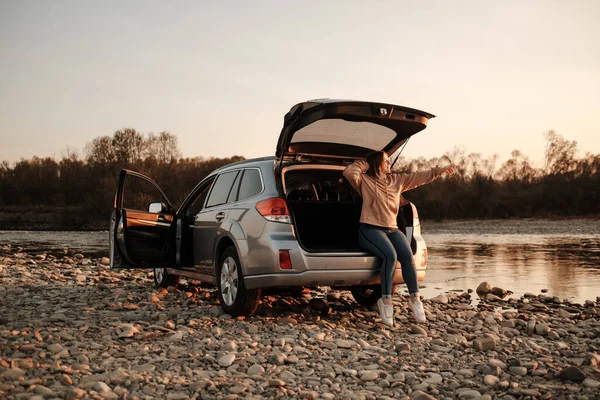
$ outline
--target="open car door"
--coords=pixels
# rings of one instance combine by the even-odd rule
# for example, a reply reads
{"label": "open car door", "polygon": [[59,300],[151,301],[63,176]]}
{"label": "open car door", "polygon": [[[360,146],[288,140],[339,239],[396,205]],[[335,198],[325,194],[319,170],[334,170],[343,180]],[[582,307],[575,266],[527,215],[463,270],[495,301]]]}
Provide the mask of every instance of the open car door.
{"label": "open car door", "polygon": [[156,183],[146,176],[133,171],[123,169],[120,174],[111,217],[109,233],[110,237],[109,245],[110,263],[110,268],[139,268],[161,266],[169,266],[174,258],[174,224],[176,212],[163,192]]}

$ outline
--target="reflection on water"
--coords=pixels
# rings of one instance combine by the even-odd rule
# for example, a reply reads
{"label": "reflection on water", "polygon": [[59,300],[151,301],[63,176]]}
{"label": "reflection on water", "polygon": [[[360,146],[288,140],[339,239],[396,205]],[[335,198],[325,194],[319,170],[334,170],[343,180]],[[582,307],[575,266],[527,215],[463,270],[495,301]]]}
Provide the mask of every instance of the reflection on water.
{"label": "reflection on water", "polygon": [[[441,223],[423,221],[423,236],[428,246],[429,264],[423,291],[424,297],[429,298],[446,291],[474,289],[484,280],[495,286],[514,291],[513,298],[528,292],[538,294],[543,289],[548,289],[550,295],[578,302],[596,299],[600,294],[600,220],[524,220],[504,221],[454,221]],[[90,256],[106,256],[108,252],[108,232],[64,232],[0,231],[0,245],[10,244],[23,247],[28,251],[49,251],[61,254],[65,248],[82,252]]]}
{"label": "reflection on water", "polygon": [[536,221],[522,221],[477,221],[471,224],[464,222],[432,225],[428,232],[423,234],[428,246],[429,260],[427,279],[423,291],[426,297],[435,295],[441,290],[459,290],[474,289],[483,281],[513,291],[513,297],[529,292],[536,294],[547,288],[549,295],[576,301],[595,300],[600,294],[600,221],[587,220],[569,221]]}

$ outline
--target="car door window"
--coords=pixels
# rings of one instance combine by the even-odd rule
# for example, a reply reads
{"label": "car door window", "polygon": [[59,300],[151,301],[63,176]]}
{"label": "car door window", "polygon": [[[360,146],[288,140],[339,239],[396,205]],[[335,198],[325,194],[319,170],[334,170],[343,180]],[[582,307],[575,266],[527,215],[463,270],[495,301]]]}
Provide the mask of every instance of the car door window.
{"label": "car door window", "polygon": [[138,176],[128,174],[125,179],[123,197],[123,203],[122,207],[125,209],[148,212],[150,203],[161,203],[168,204],[168,200],[163,195],[159,189],[151,182]]}
{"label": "car door window", "polygon": [[227,203],[231,203],[236,201],[242,175],[241,171],[240,173],[238,173],[227,200]]}
{"label": "car door window", "polygon": [[186,211],[186,215],[192,215],[194,216],[199,213],[202,209],[204,205],[206,199],[210,191],[211,184],[215,180],[213,178],[201,187],[195,198]]}
{"label": "car door window", "polygon": [[241,180],[238,199],[243,200],[256,195],[262,191],[262,182],[259,170],[257,169],[246,169]]}
{"label": "car door window", "polygon": [[239,171],[231,171],[233,172],[224,173],[218,176],[212,189],[207,202],[206,207],[211,207],[219,205],[226,203],[232,188],[234,182]]}

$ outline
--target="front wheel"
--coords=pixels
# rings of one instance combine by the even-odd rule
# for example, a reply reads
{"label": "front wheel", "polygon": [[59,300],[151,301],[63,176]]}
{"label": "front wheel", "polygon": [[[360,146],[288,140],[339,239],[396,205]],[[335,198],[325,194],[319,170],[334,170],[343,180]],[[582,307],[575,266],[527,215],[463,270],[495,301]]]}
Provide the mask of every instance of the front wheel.
{"label": "front wheel", "polygon": [[257,307],[260,294],[260,289],[255,289],[249,290],[245,288],[242,269],[236,249],[230,245],[221,255],[217,273],[217,285],[221,306],[225,312],[235,317],[243,315],[246,316],[254,312]]}
{"label": "front wheel", "polygon": [[155,287],[160,288],[166,288],[170,286],[175,287],[179,282],[179,276],[170,274],[168,273],[166,268],[162,267],[153,268],[153,275]]}

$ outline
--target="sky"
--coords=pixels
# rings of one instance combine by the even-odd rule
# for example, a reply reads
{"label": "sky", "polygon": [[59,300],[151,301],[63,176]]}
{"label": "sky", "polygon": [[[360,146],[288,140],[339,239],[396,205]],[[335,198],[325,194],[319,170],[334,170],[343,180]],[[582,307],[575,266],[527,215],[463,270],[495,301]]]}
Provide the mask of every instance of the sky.
{"label": "sky", "polygon": [[403,156],[431,158],[458,149],[488,157],[496,153],[502,163],[517,148],[539,166],[543,164],[545,141],[543,134],[552,129],[564,137],[578,142],[579,155],[600,153],[600,23],[600,0],[417,1],[178,1],[0,0],[0,160],[14,161],[35,156],[60,158],[68,149],[81,151],[96,137],[110,135],[120,128],[131,127],[143,133],[169,131],[177,136],[183,157],[273,156],[285,113],[297,102],[324,97],[385,102],[420,109],[436,115],[425,129],[410,140]]}

